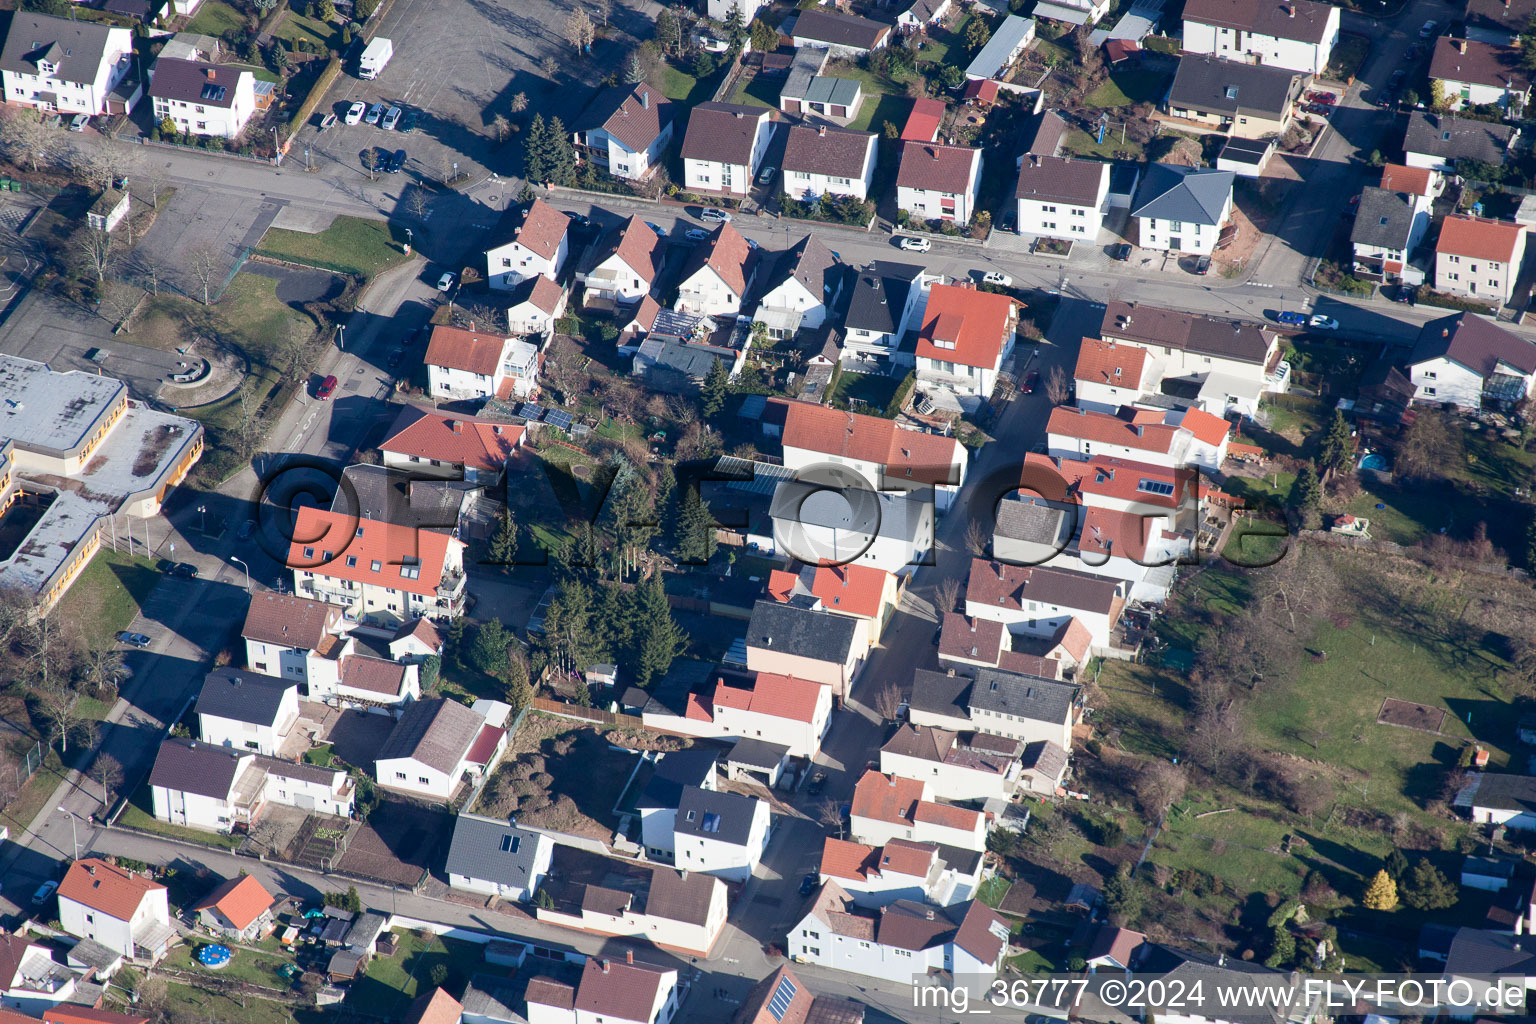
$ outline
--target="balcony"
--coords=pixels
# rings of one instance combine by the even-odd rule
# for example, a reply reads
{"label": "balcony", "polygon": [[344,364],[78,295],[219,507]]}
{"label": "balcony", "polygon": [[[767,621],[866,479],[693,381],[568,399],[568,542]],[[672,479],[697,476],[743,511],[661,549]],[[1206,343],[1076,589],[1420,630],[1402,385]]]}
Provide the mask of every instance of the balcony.
{"label": "balcony", "polygon": [[441,581],[436,589],[436,593],[439,599],[455,599],[463,594],[466,578],[463,570],[451,570],[444,573]]}

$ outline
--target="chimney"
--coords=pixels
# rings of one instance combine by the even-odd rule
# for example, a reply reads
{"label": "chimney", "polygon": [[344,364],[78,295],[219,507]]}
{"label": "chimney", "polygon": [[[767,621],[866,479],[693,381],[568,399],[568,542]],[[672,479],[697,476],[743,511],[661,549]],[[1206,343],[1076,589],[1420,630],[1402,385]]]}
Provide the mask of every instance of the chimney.
{"label": "chimney", "polygon": [[734,113],[734,117],[737,119],[742,119],[745,115],[739,110]]}
{"label": "chimney", "polygon": [[649,108],[649,90],[641,90],[640,96],[642,108],[645,109]]}
{"label": "chimney", "polygon": [[603,974],[608,974],[610,967],[609,959],[603,958],[598,961],[601,970]]}
{"label": "chimney", "polygon": [[626,963],[632,965],[634,962],[634,954],[632,949],[626,949]]}
{"label": "chimney", "polygon": [[818,137],[825,137],[826,133],[826,129],[825,125],[818,125]]}
{"label": "chimney", "polygon": [[206,77],[210,80],[216,79],[216,69],[212,67],[205,68]]}
{"label": "chimney", "polygon": [[1454,40],[1454,44],[1459,53],[1464,54],[1467,52],[1467,47],[1466,40],[1462,39]]}
{"label": "chimney", "polygon": [[459,420],[452,420],[450,423],[452,431],[456,434],[463,434],[463,421]]}

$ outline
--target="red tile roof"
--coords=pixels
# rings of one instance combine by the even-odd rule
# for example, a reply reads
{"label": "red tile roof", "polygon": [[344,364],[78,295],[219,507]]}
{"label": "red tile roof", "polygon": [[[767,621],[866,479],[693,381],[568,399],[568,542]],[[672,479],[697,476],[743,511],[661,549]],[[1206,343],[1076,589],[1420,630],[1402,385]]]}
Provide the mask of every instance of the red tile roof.
{"label": "red tile roof", "polygon": [[521,444],[525,429],[518,425],[494,423],[460,415],[447,415],[408,404],[402,408],[388,435],[379,445],[380,451],[456,464],[482,471],[500,472],[509,454]]}
{"label": "red tile roof", "polygon": [[1523,242],[1524,228],[1516,223],[1456,214],[1444,217],[1436,250],[1440,254],[1447,254],[1507,263],[1518,260],[1518,247]]}
{"label": "red tile roof", "polygon": [[[512,305],[513,310],[526,303],[552,316],[558,308],[565,292],[562,286],[545,276],[539,275],[519,288],[517,295],[523,295]],[[526,287],[526,295],[521,294]]]}
{"label": "red tile roof", "polygon": [[1388,164],[1384,166],[1380,185],[1382,189],[1419,196],[1428,197],[1431,191],[1432,173],[1428,168],[1419,168],[1396,164]]}
{"label": "red tile roof", "polygon": [[917,357],[991,369],[998,368],[1004,346],[1011,338],[1015,324],[1015,301],[1007,296],[958,285],[934,284],[931,289],[916,350]]}
{"label": "red tile roof", "polygon": [[[1066,496],[1072,498],[1082,495],[1098,495],[1146,504],[1174,508],[1180,504],[1197,476],[1192,470],[1175,470],[1108,456],[1097,456],[1086,461],[1055,459],[1041,453],[1030,453],[1025,456],[1025,482],[1030,482],[1029,469],[1036,467],[1059,476],[1066,484]],[[1143,480],[1171,485],[1174,489],[1169,495],[1139,489]]]}
{"label": "red tile roof", "polygon": [[716,707],[726,707],[806,723],[812,722],[822,695],[822,684],[795,677],[764,672],[758,674],[751,689],[727,686],[723,680],[717,682],[713,702]]}
{"label": "red tile roof", "polygon": [[781,603],[786,602],[790,599],[800,581],[799,575],[790,571],[774,569],[770,571],[770,575],[767,585],[767,592],[772,599]]}
{"label": "red tile roof", "polygon": [[954,438],[901,428],[889,419],[846,412],[807,402],[773,399],[785,411],[781,442],[785,446],[883,465],[887,474],[927,484],[958,483],[958,475],[954,467],[963,465],[966,457],[964,449]]}
{"label": "red tile roof", "polygon": [[994,620],[977,618],[969,619],[959,613],[947,612],[943,614],[939,650],[939,656],[978,662],[995,666],[1003,644],[1004,625]]}
{"label": "red tile roof", "polygon": [[342,619],[343,609],[339,606],[294,596],[266,592],[253,596],[242,631],[242,637],[260,642],[278,644],[286,647],[318,650],[328,632]]}
{"label": "red tile roof", "polygon": [[1140,390],[1148,352],[1140,346],[1121,344],[1100,339],[1084,338],[1074,373],[1075,380]]}
{"label": "red tile roof", "polygon": [[929,843],[918,843],[901,839],[890,839],[879,852],[878,865],[880,870],[922,877],[926,876],[934,858],[937,853],[937,846]]}
{"label": "red tile roof", "polygon": [[905,124],[900,137],[902,141],[932,142],[936,139],[946,108],[944,103],[938,100],[929,98],[918,98],[913,101],[913,108]]}
{"label": "red tile roof", "polygon": [[981,158],[981,151],[968,147],[945,146],[937,143],[908,141],[903,146],[896,186],[928,191],[937,191],[962,195],[968,194],[977,165]]}
{"label": "red tile roof", "polygon": [[973,831],[981,817],[981,813],[950,805],[927,801],[917,803],[913,817],[916,822],[927,823],[964,831]]}
{"label": "red tile roof", "polygon": [[585,964],[575,997],[575,1010],[606,1018],[615,1018],[622,1021],[647,1022],[651,1019],[651,1011],[666,972],[650,965],[627,963],[589,956]]}
{"label": "red tile roof", "polygon": [[350,654],[343,657],[340,664],[339,680],[341,685],[348,688],[390,696],[396,696],[400,694],[405,678],[406,666],[400,663],[364,655]]}
{"label": "red tile roof", "polygon": [[[43,1012],[42,1019],[46,1024],[149,1024],[150,1018],[72,1004],[61,1004],[50,1007]],[[23,1017],[27,1021],[35,1021],[35,1018]]]}
{"label": "red tile roof", "polygon": [[553,208],[542,199],[535,198],[514,230],[514,240],[524,247],[544,258],[553,260],[569,226],[570,218]]}
{"label": "red tile roof", "polygon": [[1132,513],[1115,511],[1098,507],[1089,507],[1084,511],[1079,546],[1082,552],[1097,555],[1127,557],[1139,561],[1144,560],[1152,521]]}
{"label": "red tile roof", "polygon": [[1021,611],[1025,599],[1071,609],[1096,612],[1109,615],[1113,621],[1124,602],[1117,592],[1123,581],[1072,570],[1014,565],[978,558],[973,558],[966,591],[966,602]]}
{"label": "red tile roof", "polygon": [[275,899],[254,876],[246,875],[228,881],[213,890],[199,903],[193,907],[194,912],[215,907],[236,929],[242,931],[273,905]]}
{"label": "red tile roof", "polygon": [[486,765],[494,755],[498,745],[506,733],[505,729],[490,724],[486,724],[480,729],[479,733],[467,751],[465,758],[470,764]]}
{"label": "red tile roof", "polygon": [[438,325],[433,330],[424,360],[426,364],[457,369],[489,376],[494,375],[500,363],[507,337],[486,332],[464,329],[447,325]]}
{"label": "red tile roof", "polygon": [[893,775],[887,776],[871,768],[862,776],[855,787],[851,808],[851,815],[894,823],[911,823],[916,805],[923,799],[926,787],[923,782]]}
{"label": "red tile roof", "polygon": [[[300,509],[295,521],[287,562],[289,567],[350,581],[388,587],[430,597],[442,581],[449,545],[460,543],[444,533],[358,519],[354,517],[307,506]],[[417,574],[402,575],[408,567],[405,559],[416,559]]]}
{"label": "red tile roof", "polygon": [[999,94],[999,83],[990,79],[978,79],[969,81],[962,94],[962,99],[973,100],[989,104],[995,102]]}
{"label": "red tile roof", "polygon": [[845,879],[866,880],[875,872],[879,848],[829,837],[824,840],[820,871],[822,875]]}
{"label": "red tile roof", "polygon": [[890,574],[874,567],[844,564],[832,566],[807,567],[799,574],[778,570],[771,571],[768,586],[769,595],[775,600],[786,603],[795,592],[797,585],[808,583],[809,592],[819,599],[824,609],[872,619],[881,615],[882,601]]}
{"label": "red tile roof", "polygon": [[1198,440],[1213,447],[1219,446],[1231,431],[1231,424],[1226,420],[1200,409],[1190,408],[1178,424],[1181,428],[1189,430]]}
{"label": "red tile roof", "polygon": [[[821,1002],[790,970],[787,963],[755,985],[744,1001],[741,1008],[733,1019],[733,1024],[804,1024],[812,1012],[813,1004]],[[782,982],[787,979],[793,992],[786,1005],[781,1006],[778,998]]]}
{"label": "red tile roof", "polygon": [[88,858],[72,864],[58,890],[58,897],[68,899],[122,921],[130,921],[147,894],[158,890],[166,890],[164,886],[95,858]]}
{"label": "red tile roof", "polygon": [[1158,422],[1149,422],[1144,418],[1130,418],[1072,407],[1059,406],[1052,409],[1047,426],[1047,433],[1057,435],[1163,454],[1169,453],[1178,432],[1177,428]]}
{"label": "red tile roof", "polygon": [[748,266],[753,257],[751,248],[746,241],[730,223],[721,223],[710,239],[697,245],[693,256],[680,279],[685,283],[705,267],[712,269],[737,297],[745,296],[749,273]]}
{"label": "red tile roof", "polygon": [[609,257],[616,256],[648,284],[654,281],[659,269],[662,243],[658,235],[638,216],[633,216],[624,226],[605,236],[606,250],[599,252],[592,266],[598,266]]}
{"label": "red tile roof", "polygon": [[434,988],[431,992],[419,996],[411,1005],[405,1017],[405,1024],[459,1024],[462,1014],[462,1005],[442,988]]}

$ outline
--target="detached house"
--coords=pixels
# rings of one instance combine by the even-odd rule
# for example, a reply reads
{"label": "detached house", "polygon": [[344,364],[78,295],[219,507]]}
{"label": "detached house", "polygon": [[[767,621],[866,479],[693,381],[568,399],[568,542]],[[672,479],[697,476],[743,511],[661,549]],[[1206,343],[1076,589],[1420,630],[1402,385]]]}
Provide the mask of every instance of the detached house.
{"label": "detached house", "polygon": [[1436,248],[1435,290],[1485,301],[1496,307],[1511,301],[1524,258],[1527,228],[1524,224],[1452,213],[1444,218]]}
{"label": "detached house", "polygon": [[674,861],[680,870],[702,872],[728,881],[745,882],[750,878],[761,859],[769,838],[770,826],[769,804],[764,800],[735,793],[687,786],[681,793],[674,823]]}
{"label": "detached house", "polygon": [[513,227],[509,238],[486,249],[486,282],[492,289],[509,290],[530,279],[542,276],[553,282],[558,276],[569,254],[569,218],[537,197],[525,209]]}
{"label": "detached house", "polygon": [[49,947],[35,943],[25,934],[0,933],[0,1008],[0,1024],[35,1024],[36,1017],[30,1015],[50,1010],[75,996],[78,976],[63,965],[55,963]]}
{"label": "detached house", "polygon": [[1173,117],[1196,122],[1210,129],[1236,138],[1259,139],[1282,134],[1291,122],[1293,103],[1300,93],[1306,75],[1282,68],[1250,64],[1239,61],[1190,54],[1181,59],[1166,101],[1168,111]]}
{"label": "detached house", "polygon": [[783,747],[791,757],[815,758],[831,723],[832,688],[817,682],[773,673],[758,672],[750,687],[731,686],[723,678],[717,682],[712,699],[712,719],[718,735],[758,739]]}
{"label": "detached house", "polygon": [[814,7],[800,12],[792,30],[793,46],[826,49],[834,56],[856,56],[885,46],[891,38],[893,26],[856,16],[829,11]]}
{"label": "detached house", "polygon": [[218,886],[191,908],[198,916],[199,925],[214,933],[244,943],[255,943],[273,930],[273,908],[279,901],[252,875],[241,875]]}
{"label": "detached house", "polygon": [[242,630],[246,646],[246,663],[254,672],[296,682],[305,687],[308,695],[312,676],[323,675],[333,680],[337,671],[334,658],[327,658],[344,646],[343,607],[324,602],[270,592],[253,595]]}
{"label": "detached house", "polygon": [[673,136],[676,107],[662,93],[645,83],[612,87],[600,93],[578,120],[573,134],[579,156],[607,169],[613,176],[634,180],[649,178]]}
{"label": "detached house", "polygon": [[1190,0],[1183,12],[1183,49],[1188,53],[1212,55],[1232,60],[1283,68],[1314,76],[1323,75],[1340,34],[1340,9],[1334,5],[1308,0]]}
{"label": "detached house", "polygon": [[451,842],[445,865],[450,887],[517,902],[530,901],[548,874],[555,844],[548,836],[499,820],[461,812],[456,818]]}
{"label": "detached house", "polygon": [[196,704],[200,738],[203,742],[244,752],[250,751],[275,757],[299,718],[297,681],[270,677],[241,669],[219,668],[207,673]]}
{"label": "detached house", "polygon": [[1472,39],[1441,36],[1435,43],[1429,71],[1431,82],[1440,82],[1449,107],[1454,110],[1461,107],[1490,104],[1505,108],[1523,109],[1529,103],[1531,87],[1529,73],[1521,66],[1522,49],[1517,46],[1499,46]]}
{"label": "detached house", "polygon": [[131,30],[82,19],[64,18],[18,10],[13,18],[0,55],[0,75],[6,103],[65,114],[129,113],[140,92],[137,82],[118,90],[131,75],[133,66],[133,43]]}
{"label": "detached house", "polygon": [[918,380],[952,392],[966,402],[983,400],[991,394],[1001,368],[1012,354],[1018,320],[1018,304],[1008,295],[981,292],[968,285],[937,284],[930,289],[916,348],[916,371]]}
{"label": "detached house", "polygon": [[754,252],[737,230],[729,223],[721,223],[709,239],[696,245],[692,257],[683,271],[674,308],[679,312],[714,317],[739,314],[756,272],[758,261]]}
{"label": "detached house", "polygon": [[501,479],[508,460],[521,445],[525,432],[523,427],[458,415],[443,414],[419,406],[405,405],[379,445],[385,468],[432,474],[442,473],[446,477],[476,484],[492,484]]}
{"label": "detached house", "polygon": [[[808,200],[824,195],[852,196],[861,201],[867,198],[875,167],[877,137],[874,133],[855,131],[823,125],[796,124],[789,127],[783,160],[782,191],[792,199]],[[806,11],[801,14],[802,18],[817,11]]]}
{"label": "detached house", "polygon": [[1529,395],[1536,377],[1536,344],[1479,315],[1461,312],[1430,321],[1422,327],[1408,364],[1415,401],[1453,404],[1465,410],[1480,410],[1486,402],[1497,407],[1513,406]]}
{"label": "detached house", "polygon": [[894,612],[898,602],[897,575],[871,567],[847,564],[824,566],[801,566],[798,571],[771,570],[768,583],[768,596],[783,603],[810,598],[821,609],[863,620],[867,623],[871,643],[877,643],[884,626]]}
{"label": "detached house", "polygon": [[874,492],[925,486],[934,488],[934,500],[939,512],[948,509],[964,483],[968,459],[967,451],[955,438],[906,429],[886,418],[836,410],[812,403],[774,398],[768,403],[768,417],[780,418],[783,466],[798,473],[831,464],[858,475]]}
{"label": "detached house", "polygon": [[1209,255],[1214,252],[1221,228],[1230,220],[1234,172],[1167,164],[1151,164],[1142,179],[1131,205],[1131,217],[1137,222],[1139,243],[1143,248]]}
{"label": "detached house", "polygon": [[824,843],[819,869],[821,884],[834,883],[842,888],[857,906],[878,909],[901,899],[941,906],[947,906],[969,899],[976,885],[982,859],[979,853],[894,838],[882,846],[873,846],[828,837]]}
{"label": "detached house", "polygon": [[546,277],[538,276],[524,281],[510,291],[507,315],[508,329],[510,334],[534,339],[532,343],[539,347],[552,336],[557,322],[564,314],[568,300],[568,290]]}
{"label": "detached house", "polygon": [[1404,140],[1405,162],[1409,167],[1423,168],[1450,174],[1460,160],[1497,164],[1502,163],[1520,131],[1514,126],[1462,119],[1453,114],[1410,111]]}
{"label": "detached house", "polygon": [[729,1024],[863,1024],[864,1008],[861,1003],[838,997],[814,996],[785,964],[756,984],[746,997]]}
{"label": "detached house", "polygon": [[1123,405],[1132,404],[1155,382],[1149,366],[1149,351],[1141,346],[1094,338],[1083,338],[1073,376],[1076,384],[1076,405],[1103,412],[1113,412]]}
{"label": "detached house", "polygon": [[440,698],[411,702],[401,714],[385,743],[379,748],[375,763],[375,778],[380,786],[437,801],[450,801],[464,775],[479,777],[495,762],[506,745],[506,730],[490,724],[481,714],[457,702]]}
{"label": "detached house", "polygon": [[296,595],[342,605],[349,619],[394,624],[423,617],[450,619],[462,613],[464,597],[463,553],[466,542],[434,530],[403,527],[306,507],[297,516],[287,561],[292,568]]}
{"label": "detached house", "polygon": [[856,364],[870,361],[888,360],[893,356],[902,337],[922,310],[932,284],[943,280],[942,275],[929,273],[923,266],[877,260],[856,275],[844,323],[844,345],[842,362]]}
{"label": "detached house", "polygon": [[924,220],[940,219],[963,225],[969,223],[972,217],[983,162],[981,149],[908,141],[903,146],[897,181],[897,207],[912,216]]}
{"label": "detached house", "polygon": [[428,393],[432,398],[451,400],[496,397],[504,399],[526,399],[536,390],[540,359],[539,346],[519,338],[445,325],[434,326],[424,360],[428,373]]}
{"label": "detached house", "polygon": [[1110,167],[1108,163],[1077,159],[1026,154],[1021,159],[1015,193],[1018,230],[1021,234],[1093,243],[1101,227],[1109,189]]}
{"label": "detached house", "polygon": [[755,672],[798,677],[830,687],[835,698],[840,699],[848,694],[868,652],[867,626],[860,620],[830,612],[761,600],[755,603],[746,638],[747,668]]}
{"label": "detached house", "polygon": [[253,73],[225,65],[216,65],[194,60],[169,59],[161,56],[151,68],[149,91],[156,123],[170,119],[179,130],[193,134],[230,139],[238,138],[257,109]]}
{"label": "detached house", "polygon": [[790,957],[829,968],[905,984],[934,972],[951,973],[955,976],[990,978],[999,971],[1008,946],[1009,924],[978,900],[941,908],[900,900],[877,912],[858,907],[848,893],[834,882],[824,885],[805,917],[789,934]]}
{"label": "detached house", "polygon": [[555,908],[536,908],[536,919],[596,935],[627,936],[645,940],[663,948],[682,951],[696,956],[707,956],[724,927],[727,914],[726,884],[717,877],[697,872],[682,872],[663,866],[648,868],[639,865],[623,880],[624,890],[589,883],[566,886],[566,899],[557,900]]}
{"label": "detached house", "polygon": [[1527,29],[1531,18],[1536,12],[1536,5],[1527,0],[1466,0],[1464,7],[1465,34],[1467,38],[1498,46],[1508,46],[1517,45],[1521,36]]}
{"label": "detached house", "polygon": [[654,285],[662,264],[662,239],[640,218],[636,215],[623,225],[606,232],[585,254],[577,278],[584,286],[583,305],[609,309],[640,302],[647,297]]}
{"label": "detached house", "polygon": [[753,319],[766,325],[770,337],[781,338],[791,337],[801,329],[818,329],[825,323],[829,309],[836,306],[843,292],[845,269],[834,254],[814,235],[808,233],[798,244],[774,257],[769,266],[758,275],[761,281]]}
{"label": "detached house", "polygon": [[155,817],[170,824],[229,834],[236,824],[248,825],[258,820],[267,803],[276,803],[340,817],[351,815],[355,788],[345,771],[292,762],[195,741],[168,739],[161,742],[149,780]]}
{"label": "detached house", "polygon": [[1413,196],[1367,185],[1362,189],[1351,234],[1354,271],[1358,274],[1381,280],[1400,279],[1408,268],[1408,261],[1428,227],[1429,216],[1418,217]]}
{"label": "detached house", "polygon": [[1027,746],[1044,741],[1066,752],[1072,748],[1072,732],[1082,715],[1081,687],[1069,683],[1018,672],[979,668],[967,676],[918,669],[913,678],[910,715],[913,725],[963,732],[976,731],[1015,740]]}
{"label": "detached house", "polygon": [[686,189],[693,192],[716,193],[731,196],[745,196],[750,192],[773,134],[769,109],[712,101],[699,104],[691,112],[681,151]]}
{"label": "detached house", "polygon": [[60,927],[67,935],[93,940],[129,960],[151,964],[157,961],[177,939],[177,932],[170,922],[166,886],[96,858],[73,861],[57,889]]}

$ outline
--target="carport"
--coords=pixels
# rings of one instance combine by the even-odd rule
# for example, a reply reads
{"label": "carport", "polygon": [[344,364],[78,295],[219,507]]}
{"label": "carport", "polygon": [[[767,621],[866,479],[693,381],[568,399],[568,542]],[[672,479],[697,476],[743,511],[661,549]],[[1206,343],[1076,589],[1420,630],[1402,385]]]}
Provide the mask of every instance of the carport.
{"label": "carport", "polygon": [[747,737],[742,737],[736,741],[726,759],[727,777],[733,780],[758,782],[771,789],[776,787],[789,761],[789,747]]}

